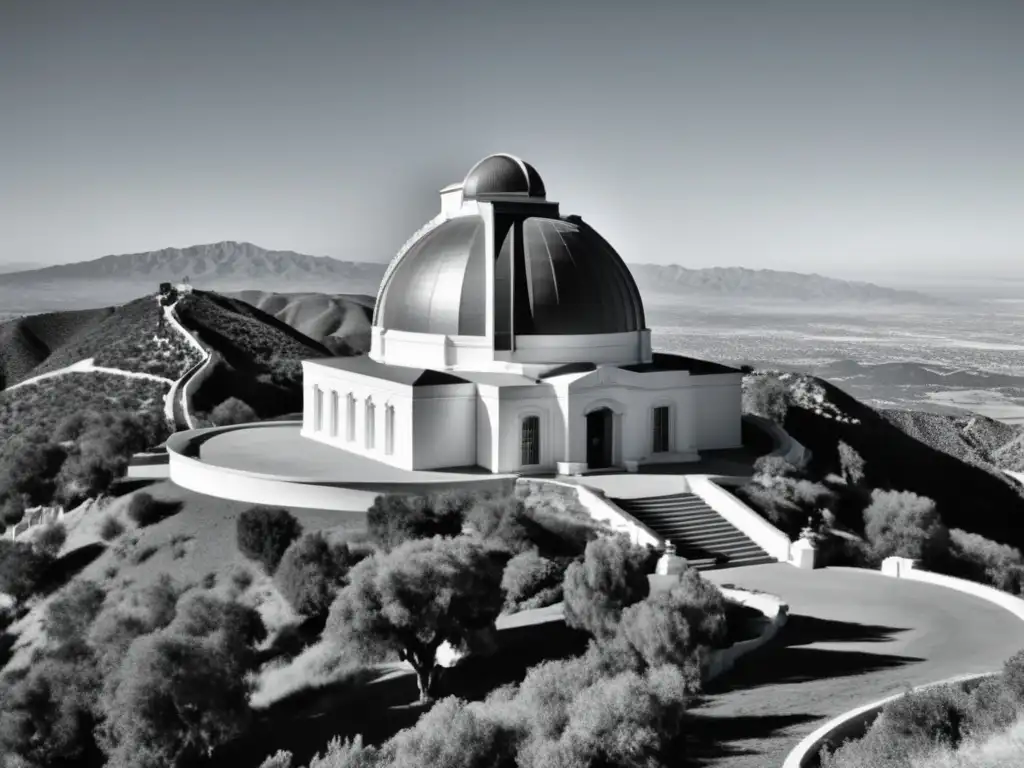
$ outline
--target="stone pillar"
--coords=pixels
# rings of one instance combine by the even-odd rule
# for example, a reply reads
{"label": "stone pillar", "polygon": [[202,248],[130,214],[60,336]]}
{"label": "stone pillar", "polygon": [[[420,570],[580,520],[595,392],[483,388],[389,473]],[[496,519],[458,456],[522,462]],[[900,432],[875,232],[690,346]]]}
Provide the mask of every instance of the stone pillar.
{"label": "stone pillar", "polygon": [[814,542],[807,538],[801,538],[791,546],[790,553],[790,563],[800,569],[814,569],[816,566],[816,554],[817,548]]}
{"label": "stone pillar", "polygon": [[882,574],[898,578],[905,574],[916,567],[918,561],[911,558],[892,556],[882,560],[881,570]]}
{"label": "stone pillar", "polygon": [[656,564],[656,575],[680,575],[687,567],[687,562],[685,558],[676,555],[674,546],[671,542],[667,542],[664,553]]}

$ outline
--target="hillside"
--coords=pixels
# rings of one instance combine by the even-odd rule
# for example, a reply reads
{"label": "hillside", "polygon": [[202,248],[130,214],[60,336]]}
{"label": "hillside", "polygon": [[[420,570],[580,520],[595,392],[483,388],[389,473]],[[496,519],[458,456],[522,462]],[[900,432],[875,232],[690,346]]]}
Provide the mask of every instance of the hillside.
{"label": "hillside", "polygon": [[198,290],[179,300],[176,310],[183,326],[195,334],[204,345],[214,351],[215,359],[193,398],[193,407],[205,413],[229,397],[237,397],[251,406],[260,417],[267,418],[302,410],[301,360],[333,355],[327,348],[269,314],[242,300]]}
{"label": "hillside", "polygon": [[[837,444],[844,440],[866,460],[866,482],[868,486],[910,491],[933,499],[945,523],[951,528],[961,528],[1016,547],[1024,546],[1024,533],[1019,522],[1024,516],[1024,496],[1019,486],[992,466],[966,462],[952,454],[957,451],[968,457],[966,447],[958,448],[948,431],[942,431],[949,448],[941,450],[909,434],[883,414],[863,404],[821,378],[785,372],[780,378],[787,384],[791,403],[785,418],[785,428],[793,437],[812,451],[811,471],[816,477],[839,471]],[[916,430],[925,437],[925,425],[935,425],[926,417],[908,419],[906,428]],[[993,439],[979,429],[977,440],[972,436],[971,449],[977,453]],[[863,526],[860,519],[840,519],[842,523],[856,530]],[[933,436],[925,438],[940,442]]]}
{"label": "hillside", "polygon": [[1003,466],[1002,452],[1009,444],[1020,440],[1022,433],[1019,428],[982,416],[954,416],[909,410],[886,409],[879,412],[883,417],[906,434],[927,445],[968,463],[983,467],[1015,469],[1011,466]]}
{"label": "hillside", "polygon": [[676,265],[631,264],[630,269],[641,292],[666,296],[738,297],[765,301],[932,305],[950,303],[948,299],[942,299],[918,292],[881,287],[870,283],[840,280],[812,274],[770,270],[756,270],[739,267],[722,267],[690,269]]}
{"label": "hillside", "polygon": [[82,323],[78,331],[65,333],[63,342],[51,348],[48,354],[34,366],[9,380],[9,384],[34,376],[54,371],[93,357],[96,365],[132,372],[146,373],[176,380],[200,359],[198,354],[181,335],[168,326],[161,328],[162,310],[153,296],[145,296],[118,307],[83,312],[53,313],[23,318],[13,323],[25,328],[38,327],[45,328],[52,339],[61,337],[54,329],[71,328],[82,316],[93,321],[88,324]]}
{"label": "hillside", "polygon": [[251,290],[225,294],[255,306],[328,348],[333,354],[344,355],[368,352],[370,344],[370,333],[375,297],[367,295],[330,295],[319,293],[279,293]]}
{"label": "hillside", "polygon": [[158,381],[126,377],[112,374],[93,373],[70,373],[0,393],[0,445],[27,430],[39,428],[51,434],[66,417],[92,410],[100,413],[125,410],[137,413],[152,411],[163,413],[164,401],[169,385]]}
{"label": "hillside", "polygon": [[113,307],[99,309],[49,313],[19,318],[0,323],[0,389],[30,376],[35,368],[45,363],[49,357],[62,348],[73,343],[75,339],[89,333],[115,312]]}

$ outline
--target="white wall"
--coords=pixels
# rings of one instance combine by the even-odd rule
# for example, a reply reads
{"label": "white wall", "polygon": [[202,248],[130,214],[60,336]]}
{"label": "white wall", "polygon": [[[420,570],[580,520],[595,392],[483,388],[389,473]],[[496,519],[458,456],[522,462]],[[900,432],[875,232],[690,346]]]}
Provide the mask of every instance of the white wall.
{"label": "white wall", "polygon": [[[411,386],[383,381],[303,361],[303,384],[304,390],[303,425],[301,434],[305,437],[406,469],[413,469],[413,390]],[[322,430],[316,431],[314,421],[314,386],[319,386],[323,392],[323,409]],[[386,409],[390,404],[394,409],[394,430],[393,451],[389,456],[386,452]],[[367,399],[373,401],[374,439],[372,449],[366,446]],[[348,441],[348,417],[347,398],[350,393],[356,398],[354,440]],[[331,436],[332,409],[331,392],[337,392],[340,412],[337,435]]]}
{"label": "white wall", "polygon": [[517,335],[515,339],[515,350],[508,352],[495,352],[495,359],[524,364],[588,362],[599,364],[629,364],[651,361],[650,330],[644,330],[619,333],[572,335]]}
{"label": "white wall", "polygon": [[564,418],[556,398],[555,390],[549,385],[542,384],[521,388],[500,388],[498,418],[498,472],[511,472],[520,470],[522,423],[525,416],[534,415],[540,417],[540,464],[526,469],[554,469],[555,463],[562,460],[560,447],[564,444]]}
{"label": "white wall", "polygon": [[693,377],[694,395],[695,393],[694,421],[696,432],[696,444],[698,450],[712,450],[738,447],[742,445],[741,423],[742,411],[742,396],[741,387],[742,373],[734,374],[717,374]]}
{"label": "white wall", "polygon": [[413,419],[412,423],[414,443],[412,465],[414,469],[430,469],[471,466],[477,463],[477,401],[475,384],[465,384],[415,388],[413,394]]}

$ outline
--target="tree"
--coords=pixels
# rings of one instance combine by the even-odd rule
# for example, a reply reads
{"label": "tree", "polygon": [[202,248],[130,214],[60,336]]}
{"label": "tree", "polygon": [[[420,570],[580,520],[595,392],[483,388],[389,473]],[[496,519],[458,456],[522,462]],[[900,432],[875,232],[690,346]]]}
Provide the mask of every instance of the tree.
{"label": "tree", "polygon": [[339,593],[330,611],[326,633],[345,648],[366,661],[381,660],[390,649],[412,665],[417,675],[421,701],[431,700],[439,670],[436,664],[437,649],[445,642],[458,646],[466,643],[473,632],[493,626],[502,607],[503,597],[501,589],[502,563],[487,546],[468,537],[436,538],[406,542],[389,553],[377,553],[355,566],[349,573],[349,582]]}
{"label": "tree", "polygon": [[274,577],[277,588],[297,613],[304,615],[319,615],[327,612],[337,591],[344,583],[350,568],[363,558],[350,549],[347,543],[331,545],[320,532],[304,535],[291,544],[281,560]]}
{"label": "tree", "polygon": [[669,590],[657,593],[624,609],[612,647],[633,653],[642,670],[669,664],[679,667],[687,681],[688,690],[695,692],[699,688],[702,666],[707,649],[720,645],[726,636],[726,619],[724,598],[718,588],[704,579],[694,570],[688,569],[683,574],[679,583]]}
{"label": "tree", "polygon": [[102,705],[105,716],[102,745],[108,753],[110,768],[134,768],[138,766],[185,766],[210,757],[214,749],[242,732],[249,721],[250,711],[248,703],[249,686],[237,671],[238,666],[223,650],[207,640],[164,631],[142,637],[133,642],[120,668],[118,685],[106,693]]}
{"label": "tree", "polygon": [[177,635],[208,640],[214,648],[220,651],[240,676],[250,671],[256,666],[257,657],[253,650],[255,644],[265,639],[267,632],[259,612],[255,609],[232,600],[225,600],[209,592],[192,590],[183,594],[177,604],[174,619],[168,626],[167,631]]}
{"label": "tree", "polygon": [[844,441],[839,441],[838,446],[838,451],[841,473],[849,485],[858,485],[865,479],[865,462],[858,452]]}
{"label": "tree", "polygon": [[367,513],[367,525],[370,539],[387,551],[409,540],[430,538],[436,536],[457,536],[462,532],[464,505],[450,503],[450,496],[435,497],[387,494],[376,497]]}
{"label": "tree", "polygon": [[15,524],[20,521],[25,507],[48,504],[53,500],[57,484],[56,479],[67,456],[66,450],[61,446],[46,439],[40,430],[30,430],[7,441],[0,453],[0,503],[4,503],[3,520],[6,524]]}
{"label": "tree", "polygon": [[81,641],[86,635],[91,625],[102,609],[106,595],[105,590],[94,581],[82,579],[73,581],[58,594],[47,606],[44,621],[44,628],[48,638],[59,646]]}
{"label": "tree", "polygon": [[799,473],[799,469],[794,465],[783,457],[775,454],[768,454],[759,457],[754,461],[753,468],[753,475],[761,478],[796,477]]}
{"label": "tree", "polygon": [[648,549],[633,544],[620,535],[596,539],[587,545],[583,561],[570,564],[564,577],[563,588],[565,620],[567,625],[584,630],[599,638],[611,636],[615,631],[623,609],[647,597],[650,589],[648,578],[650,555]]}
{"label": "tree", "polygon": [[210,414],[210,421],[217,426],[223,426],[253,422],[258,420],[258,415],[246,402],[236,397],[229,397],[214,408]]}
{"label": "tree", "polygon": [[38,589],[52,562],[52,558],[36,550],[25,542],[0,539],[0,592],[8,595],[18,601],[22,601],[28,598]]}
{"label": "tree", "polygon": [[[526,602],[545,602],[550,605],[558,601],[562,591],[561,584],[565,572],[553,561],[542,557],[533,549],[512,557],[505,567],[502,579],[502,589],[505,594],[505,609],[510,610],[523,610]],[[551,600],[536,600],[545,596]],[[529,607],[541,607],[533,604]]]}
{"label": "tree", "polygon": [[52,522],[43,526],[33,538],[33,545],[35,549],[50,559],[56,559],[67,540],[67,530],[61,522]]}
{"label": "tree", "polygon": [[770,420],[782,426],[788,411],[790,395],[787,385],[774,374],[767,373],[744,376],[743,384],[743,410]]}
{"label": "tree", "polygon": [[909,492],[874,489],[871,496],[872,501],[864,511],[865,533],[873,554],[878,559],[893,556],[906,557],[928,562],[945,553],[948,549],[949,535],[938,514],[934,500]]}
{"label": "tree", "polygon": [[302,526],[287,509],[262,506],[256,506],[242,512],[237,521],[237,545],[243,555],[262,564],[269,574],[273,574],[287,549],[302,534]]}
{"label": "tree", "polygon": [[91,664],[44,657],[33,664],[24,678],[0,690],[0,756],[5,753],[17,755],[31,765],[71,768],[78,765],[95,763],[97,749],[93,735],[95,691],[100,682],[98,671]]}

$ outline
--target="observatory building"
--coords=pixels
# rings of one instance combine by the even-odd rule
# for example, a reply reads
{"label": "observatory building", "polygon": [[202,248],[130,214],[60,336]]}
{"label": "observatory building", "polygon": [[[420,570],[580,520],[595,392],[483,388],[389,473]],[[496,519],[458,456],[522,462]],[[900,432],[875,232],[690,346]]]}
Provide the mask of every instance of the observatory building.
{"label": "observatory building", "polygon": [[533,166],[511,155],[494,154],[476,163],[462,182],[441,189],[441,211],[407,242],[390,264],[379,287],[369,355],[303,361],[304,401],[302,436],[408,470],[480,467],[493,472],[574,472],[651,463],[696,461],[701,450],[732,448],[741,445],[741,371],[676,355],[653,353],[641,296],[627,266],[609,243],[578,216],[561,214],[559,204],[548,199],[544,181]]}

